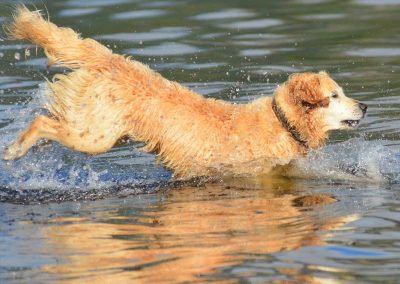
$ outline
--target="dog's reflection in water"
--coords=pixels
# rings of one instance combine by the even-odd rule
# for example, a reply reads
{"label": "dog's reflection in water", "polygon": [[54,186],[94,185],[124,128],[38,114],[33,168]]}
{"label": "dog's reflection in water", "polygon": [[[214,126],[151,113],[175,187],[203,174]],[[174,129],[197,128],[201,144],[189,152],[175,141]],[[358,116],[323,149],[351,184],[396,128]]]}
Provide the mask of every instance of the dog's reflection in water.
{"label": "dog's reflection in water", "polygon": [[[324,245],[323,233],[335,229],[356,219],[356,215],[338,216],[321,216],[321,212],[328,204],[337,201],[332,197],[326,195],[294,194],[297,186],[288,180],[276,180],[267,182],[260,182],[257,189],[246,188],[246,181],[228,186],[219,184],[206,185],[202,188],[186,186],[160,195],[160,201],[141,206],[129,205],[129,199],[114,212],[98,212],[94,219],[102,222],[94,222],[88,219],[62,218],[52,220],[52,225],[43,229],[42,234],[48,242],[47,247],[58,256],[63,256],[59,264],[41,267],[42,272],[55,274],[62,279],[77,277],[89,283],[111,281],[117,283],[130,281],[150,283],[161,282],[188,282],[205,280],[200,277],[214,277],[224,267],[239,265],[247,260],[253,260],[257,256],[298,249],[304,246],[315,246]],[[279,273],[300,281],[318,281],[314,278],[302,275],[300,270],[280,268]]]}

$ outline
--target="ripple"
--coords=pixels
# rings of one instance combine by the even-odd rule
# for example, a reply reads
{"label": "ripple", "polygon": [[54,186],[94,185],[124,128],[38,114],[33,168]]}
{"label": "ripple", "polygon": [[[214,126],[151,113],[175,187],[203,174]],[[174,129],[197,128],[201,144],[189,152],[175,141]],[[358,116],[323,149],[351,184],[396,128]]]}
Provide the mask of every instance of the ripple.
{"label": "ripple", "polygon": [[[381,218],[374,216],[364,216],[363,218],[356,221],[351,224],[361,228],[373,228],[371,227],[380,228],[388,228],[390,227],[395,228],[397,225],[397,221],[395,221],[400,219],[395,219],[391,220],[386,218]],[[400,216],[396,216],[399,217],[400,217]]]}
{"label": "ripple", "polygon": [[153,41],[161,40],[174,39],[180,38],[190,34],[191,31],[189,29],[181,27],[163,27],[165,28],[155,29],[148,32],[134,33],[119,33],[115,34],[101,35],[95,38],[106,40],[115,40],[127,42]]}
{"label": "ripple", "polygon": [[100,9],[98,8],[78,8],[76,9],[64,9],[62,10],[57,14],[61,17],[73,17],[87,15],[94,14],[100,11]]}
{"label": "ripple", "polygon": [[212,40],[226,36],[226,33],[206,33],[208,34],[203,34],[198,37],[201,39],[214,39]]}
{"label": "ripple", "polygon": [[234,36],[233,39],[246,40],[253,39],[258,40],[256,39],[267,40],[274,40],[278,39],[287,38],[283,35],[279,34],[261,33],[257,33],[255,34],[245,34]]}
{"label": "ripple", "polygon": [[20,49],[24,49],[30,46],[31,45],[25,44],[8,44],[6,45],[0,45],[0,50],[11,50]]}
{"label": "ripple", "polygon": [[42,81],[37,81],[31,80],[33,81],[25,81],[13,83],[3,84],[1,87],[1,89],[16,89],[20,88],[33,87],[38,86],[41,82]]}
{"label": "ripple", "polygon": [[168,43],[168,42],[156,46],[152,46],[140,49],[130,49],[126,50],[126,53],[135,55],[150,56],[169,56],[189,54],[197,53],[201,51],[200,49],[193,46],[187,44],[177,43]]}
{"label": "ripple", "polygon": [[276,34],[263,34],[259,33],[261,34],[248,34],[240,35],[232,37],[232,44],[239,46],[250,47],[264,47],[274,45],[274,46],[279,45],[281,45],[291,41],[292,40],[282,35]]}
{"label": "ripple", "polygon": [[243,56],[255,57],[258,56],[263,56],[272,54],[272,51],[267,49],[247,49],[240,51],[240,53]]}
{"label": "ripple", "polygon": [[28,78],[27,77],[15,76],[0,76],[0,83],[2,84],[12,82],[14,82],[18,80],[28,80]]}
{"label": "ripple", "polygon": [[357,4],[363,5],[376,6],[383,6],[396,5],[400,5],[400,0],[382,0],[378,1],[374,0],[355,0],[354,2]]}
{"label": "ripple", "polygon": [[285,73],[290,74],[290,73],[299,72],[300,70],[294,67],[285,66],[277,65],[267,65],[265,66],[258,66],[254,68],[256,68],[253,72],[253,73],[261,75],[270,75],[275,74],[273,75]]}
{"label": "ripple", "polygon": [[35,68],[46,69],[47,69],[48,59],[46,58],[33,58],[35,59],[31,59],[22,61],[16,63],[16,66],[35,66]]}
{"label": "ripple", "polygon": [[361,257],[366,258],[384,258],[382,257],[388,258],[389,254],[376,249],[355,248],[353,247],[340,246],[336,245],[337,246],[329,246],[325,248],[326,250],[331,252],[336,255],[340,255],[340,257],[344,259],[353,258],[357,258]]}
{"label": "ripple", "polygon": [[301,17],[301,19],[306,20],[330,20],[341,19],[345,17],[345,15],[343,14],[313,14],[309,15],[305,15]]}
{"label": "ripple", "polygon": [[162,70],[175,70],[179,69],[190,70],[195,70],[208,69],[215,68],[227,65],[227,63],[220,62],[200,63],[173,63],[170,62],[166,63],[157,63],[156,68],[153,69]]}
{"label": "ripple", "polygon": [[258,20],[238,21],[227,24],[225,24],[219,25],[224,28],[237,29],[255,29],[266,28],[274,26],[281,25],[283,22],[281,20],[275,19],[256,19]]}
{"label": "ripple", "polygon": [[87,1],[75,0],[71,0],[64,3],[62,3],[66,6],[75,7],[81,7],[85,8],[90,7],[99,7],[112,6],[120,4],[132,3],[132,1],[130,0],[93,0]]}
{"label": "ripple", "polygon": [[363,48],[355,50],[347,51],[346,54],[351,56],[370,57],[391,57],[400,56],[400,48]]}
{"label": "ripple", "polygon": [[137,19],[144,18],[150,18],[165,15],[167,12],[163,10],[157,10],[153,9],[155,10],[138,10],[125,12],[117,13],[111,16],[112,19],[119,20]]}
{"label": "ripple", "polygon": [[227,65],[227,63],[219,62],[210,62],[208,63],[190,63],[182,64],[182,68],[184,69],[193,70],[206,69],[215,68]]}
{"label": "ripple", "polygon": [[220,20],[229,19],[240,18],[251,17],[255,16],[255,13],[250,11],[246,9],[232,8],[228,9],[225,9],[220,11],[201,14],[191,17],[192,19],[199,20]]}
{"label": "ripple", "polygon": [[299,0],[298,2],[302,4],[319,4],[328,2],[330,0]]}
{"label": "ripple", "polygon": [[153,2],[141,3],[141,6],[144,7],[172,7],[177,6],[181,4],[181,2],[167,1],[155,1]]}

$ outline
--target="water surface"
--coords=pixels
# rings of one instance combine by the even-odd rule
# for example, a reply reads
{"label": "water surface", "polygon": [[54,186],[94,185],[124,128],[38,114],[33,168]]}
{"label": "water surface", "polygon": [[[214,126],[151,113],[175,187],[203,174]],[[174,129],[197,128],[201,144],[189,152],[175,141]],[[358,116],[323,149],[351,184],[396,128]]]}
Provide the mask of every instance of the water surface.
{"label": "water surface", "polygon": [[[60,25],[72,27],[86,37],[95,38],[117,52],[131,55],[172,80],[178,81],[205,96],[240,103],[273,93],[274,88],[294,72],[327,70],[348,95],[369,104],[368,115],[356,131],[332,133],[327,146],[296,162],[298,169],[296,176],[277,178],[242,178],[213,183],[198,181],[183,184],[171,182],[171,173],[155,162],[154,156],[136,150],[140,145],[134,142],[122,143],[109,152],[98,156],[89,156],[71,151],[55,143],[42,143],[20,161],[0,163],[0,283],[82,282],[220,282],[224,283],[255,282],[321,283],[325,281],[351,283],[381,282],[394,283],[400,279],[400,124],[400,82],[400,28],[397,24],[400,11],[400,1],[237,1],[141,1],[131,0],[61,1],[30,1],[25,3],[49,10],[51,20]],[[0,152],[38,114],[43,113],[44,79],[64,70],[47,68],[44,53],[26,42],[11,42],[0,39]],[[7,20],[16,1],[7,0],[0,3],[0,24]]]}

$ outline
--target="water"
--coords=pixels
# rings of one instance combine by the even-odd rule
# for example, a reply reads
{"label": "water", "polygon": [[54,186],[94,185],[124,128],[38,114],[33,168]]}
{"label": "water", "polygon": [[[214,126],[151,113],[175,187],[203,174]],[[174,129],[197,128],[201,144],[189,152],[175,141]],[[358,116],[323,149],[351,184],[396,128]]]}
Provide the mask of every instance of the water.
{"label": "water", "polygon": [[[0,283],[85,282],[245,282],[291,282],[397,283],[400,278],[400,95],[399,73],[400,69],[400,28],[397,24],[400,11],[400,1],[357,0],[353,1],[138,1],[132,0],[60,1],[30,0],[25,3],[49,9],[52,21],[76,29],[85,36],[96,38],[117,52],[129,54],[160,72],[169,79],[178,81],[206,96],[242,103],[264,95],[271,95],[276,85],[286,80],[288,74],[295,72],[326,70],[343,86],[348,95],[369,104],[368,115],[356,131],[333,133],[327,146],[296,162],[297,170],[289,176],[280,178],[243,178],[214,183],[199,181],[176,183],[171,180],[171,173],[156,163],[153,156],[136,150],[137,142],[122,143],[106,154],[91,156],[73,152],[55,143],[43,143],[17,162],[0,162]],[[36,114],[46,112],[41,108],[45,86],[43,80],[62,70],[47,68],[43,52],[24,42],[11,42],[0,39],[0,152]],[[5,22],[15,1],[3,0],[0,6],[0,23]]]}

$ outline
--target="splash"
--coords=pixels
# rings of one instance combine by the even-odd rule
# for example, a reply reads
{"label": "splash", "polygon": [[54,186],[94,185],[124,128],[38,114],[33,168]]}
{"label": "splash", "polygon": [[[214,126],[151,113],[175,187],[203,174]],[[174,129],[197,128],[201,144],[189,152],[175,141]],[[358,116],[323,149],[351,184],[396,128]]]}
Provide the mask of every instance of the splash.
{"label": "splash", "polygon": [[[33,148],[23,159],[7,162],[0,159],[0,202],[29,203],[75,200],[97,199],[109,196],[122,196],[153,191],[170,183],[171,173],[155,163],[153,156],[137,151],[133,145],[114,148],[111,152],[97,156],[90,156],[72,151],[56,143],[49,143]],[[361,138],[357,138],[341,143],[328,145],[324,148],[312,152],[306,157],[295,162],[296,170],[289,176],[305,179],[322,180],[326,182],[339,180],[346,181],[385,183],[400,183],[400,155],[385,145],[384,141],[367,141]],[[15,139],[17,133],[21,131],[39,114],[46,114],[45,110],[40,107],[44,105],[46,89],[46,84],[42,84],[37,92],[32,96],[32,100],[24,106],[15,106],[5,111],[5,115],[15,120],[0,130],[0,152],[4,151],[5,146]]]}
{"label": "splash", "polygon": [[363,138],[354,138],[347,141],[336,144],[331,144],[321,149],[310,152],[307,157],[300,159],[295,162],[295,170],[291,175],[297,177],[302,178],[323,179],[329,181],[337,181],[342,180],[347,181],[395,184],[400,182],[400,153],[385,145],[385,141],[367,141]]}
{"label": "splash", "polygon": [[[153,191],[170,180],[171,174],[161,167],[154,164],[150,155],[136,151],[132,145],[117,148],[107,154],[96,156],[89,156],[85,154],[74,152],[56,143],[44,143],[39,147],[33,147],[25,157],[15,161],[8,161],[0,160],[0,201],[23,203],[74,200],[97,199],[112,195],[126,195]],[[41,108],[44,104],[47,85],[43,84],[33,96],[31,101],[23,107],[17,106],[6,110],[5,115],[15,120],[0,130],[0,153],[15,139],[17,134],[21,131],[39,114],[46,114],[45,110]]]}

